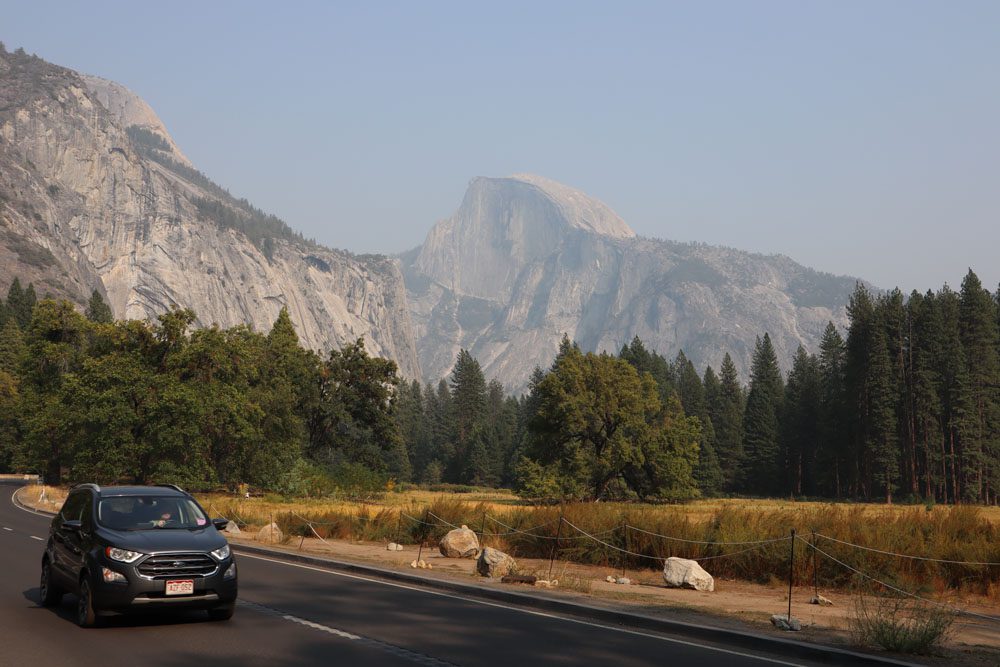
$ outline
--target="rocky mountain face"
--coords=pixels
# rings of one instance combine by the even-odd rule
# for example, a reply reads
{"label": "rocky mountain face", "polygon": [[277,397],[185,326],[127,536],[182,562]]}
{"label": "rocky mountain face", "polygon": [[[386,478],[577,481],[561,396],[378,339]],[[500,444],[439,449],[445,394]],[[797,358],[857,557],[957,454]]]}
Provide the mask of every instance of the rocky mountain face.
{"label": "rocky mountain face", "polygon": [[717,368],[728,350],[746,380],[756,337],[769,332],[780,360],[789,361],[799,344],[815,351],[827,321],[846,325],[845,305],[855,279],[818,273],[781,256],[763,256],[726,248],[639,238],[609,207],[575,190],[536,176],[519,175],[508,178],[474,178],[456,214],[433,227],[422,246],[402,257],[421,365],[426,379],[434,381],[448,374],[461,347],[469,350],[482,363],[486,376],[499,378],[509,390],[523,390],[534,366],[549,366],[565,333],[587,350],[617,351],[637,335],[650,347],[671,358],[681,348],[700,370],[707,363]]}
{"label": "rocky mountain face", "polygon": [[0,54],[0,288],[5,289],[14,276],[34,282],[40,296],[46,293],[83,303],[95,287],[104,294],[117,317],[151,318],[176,305],[193,309],[201,326],[216,323],[224,327],[245,323],[267,332],[283,306],[288,308],[304,346],[325,350],[363,336],[370,352],[394,359],[406,377],[421,377],[399,261],[381,256],[357,256],[308,243],[276,219],[229,195],[193,168],[149,106],[121,85],[61,68],[23,52]]}

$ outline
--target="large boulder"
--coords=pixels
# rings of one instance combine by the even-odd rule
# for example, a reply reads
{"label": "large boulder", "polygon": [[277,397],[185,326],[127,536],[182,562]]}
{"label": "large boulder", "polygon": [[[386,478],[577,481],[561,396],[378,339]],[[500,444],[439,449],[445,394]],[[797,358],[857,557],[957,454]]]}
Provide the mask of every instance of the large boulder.
{"label": "large boulder", "polygon": [[222,531],[226,533],[232,535],[237,535],[243,533],[239,527],[236,522],[231,520]]}
{"label": "large boulder", "polygon": [[466,526],[462,525],[461,527],[450,531],[442,538],[439,544],[440,553],[444,556],[450,558],[470,558],[475,557],[478,552],[480,547],[478,538],[476,534]]}
{"label": "large boulder", "polygon": [[257,541],[275,544],[282,542],[285,539],[283,533],[275,523],[270,523],[259,530],[257,534]]}
{"label": "large boulder", "polygon": [[495,578],[500,578],[507,575],[516,570],[516,563],[512,557],[501,551],[488,547],[484,547],[481,552],[476,564],[477,571],[481,576]]}
{"label": "large boulder", "polygon": [[684,587],[702,591],[714,591],[714,578],[700,566],[697,561],[673,557],[665,560],[663,574],[665,583],[671,587]]}

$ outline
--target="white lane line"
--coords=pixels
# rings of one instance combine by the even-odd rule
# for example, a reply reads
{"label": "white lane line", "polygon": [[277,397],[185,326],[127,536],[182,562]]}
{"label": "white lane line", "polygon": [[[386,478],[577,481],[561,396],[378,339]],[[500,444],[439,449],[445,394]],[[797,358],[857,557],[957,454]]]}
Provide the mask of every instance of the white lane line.
{"label": "white lane line", "polygon": [[32,539],[40,541],[44,541],[45,540],[41,537],[35,536],[34,535],[30,536]]}
{"label": "white lane line", "polygon": [[8,527],[3,527],[3,530],[11,532],[14,530]]}
{"label": "white lane line", "polygon": [[16,508],[29,513],[40,516],[47,517],[45,518],[51,517],[51,515],[23,506],[16,501],[16,496],[18,492],[22,489],[28,487],[19,487],[15,489],[11,496],[11,504]]}
{"label": "white lane line", "polygon": [[282,618],[302,625],[338,636],[350,640],[360,640],[361,637],[338,629],[316,623],[290,615],[283,615]]}
{"label": "white lane line", "polygon": [[244,553],[239,553],[240,558],[249,558],[318,572],[330,575],[353,579],[467,602],[504,609],[560,621],[568,622],[596,628],[640,636],[652,639],[758,660],[764,662],[795,667],[802,667],[801,663],[789,662],[748,653],[667,637],[579,619],[570,618],[533,610],[436,591],[344,573],[296,563],[291,563],[265,557]]}

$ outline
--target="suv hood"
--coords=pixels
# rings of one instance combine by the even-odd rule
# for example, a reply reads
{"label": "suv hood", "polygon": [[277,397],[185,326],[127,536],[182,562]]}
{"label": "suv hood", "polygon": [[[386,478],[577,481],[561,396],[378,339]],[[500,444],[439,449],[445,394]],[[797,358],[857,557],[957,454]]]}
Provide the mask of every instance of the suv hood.
{"label": "suv hood", "polygon": [[227,541],[212,525],[197,530],[175,529],[154,529],[138,531],[115,531],[104,528],[100,529],[98,534],[113,546],[133,551],[145,553],[172,552],[193,552],[206,553],[226,545]]}

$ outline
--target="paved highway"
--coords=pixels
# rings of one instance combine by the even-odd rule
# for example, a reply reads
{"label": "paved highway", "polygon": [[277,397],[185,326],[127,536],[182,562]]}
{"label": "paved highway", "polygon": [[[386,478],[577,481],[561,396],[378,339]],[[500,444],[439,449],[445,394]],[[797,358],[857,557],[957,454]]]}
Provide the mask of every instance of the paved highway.
{"label": "paved highway", "polygon": [[642,665],[755,666],[801,663],[691,642],[678,638],[602,625],[361,577],[239,554],[240,604],[231,622],[212,622],[202,613],[111,618],[100,629],[80,630],[72,621],[74,598],[68,595],[57,609],[41,608],[38,603],[38,575],[49,519],[13,506],[10,498],[16,486],[0,486],[0,665],[37,666],[62,665],[205,667],[304,665],[516,665]]}

